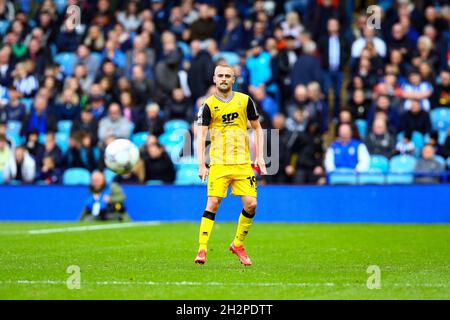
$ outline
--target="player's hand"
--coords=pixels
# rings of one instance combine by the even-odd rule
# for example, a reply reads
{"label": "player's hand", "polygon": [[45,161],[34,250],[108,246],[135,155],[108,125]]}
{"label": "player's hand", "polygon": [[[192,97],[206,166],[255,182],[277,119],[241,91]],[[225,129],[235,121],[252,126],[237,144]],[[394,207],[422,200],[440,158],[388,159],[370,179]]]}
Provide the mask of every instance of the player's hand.
{"label": "player's hand", "polygon": [[198,175],[201,180],[202,180],[202,184],[203,184],[208,174],[208,170],[205,164],[201,165],[199,165],[199,170]]}
{"label": "player's hand", "polygon": [[263,157],[257,157],[254,162],[254,166],[259,168],[260,171],[262,175],[266,175],[267,173],[267,171],[264,159]]}

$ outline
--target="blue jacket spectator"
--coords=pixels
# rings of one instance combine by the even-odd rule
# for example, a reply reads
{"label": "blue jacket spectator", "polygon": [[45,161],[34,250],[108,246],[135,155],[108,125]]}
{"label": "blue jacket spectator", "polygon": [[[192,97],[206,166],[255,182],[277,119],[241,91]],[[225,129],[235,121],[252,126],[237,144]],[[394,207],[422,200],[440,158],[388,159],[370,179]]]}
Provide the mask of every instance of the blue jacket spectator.
{"label": "blue jacket spectator", "polygon": [[314,42],[310,41],[303,45],[303,54],[297,60],[293,67],[291,75],[291,85],[293,89],[299,84],[307,85],[309,83],[315,81],[319,83],[323,88],[323,73],[320,61],[317,57],[314,56],[316,50],[316,46]]}
{"label": "blue jacket spectator", "polygon": [[337,169],[343,169],[347,168],[356,170],[358,172],[363,172],[368,170],[370,165],[370,156],[366,147],[361,141],[352,139],[352,131],[350,125],[344,124],[339,127],[339,139],[334,142],[328,149],[325,156],[325,167],[327,172],[332,172]]}

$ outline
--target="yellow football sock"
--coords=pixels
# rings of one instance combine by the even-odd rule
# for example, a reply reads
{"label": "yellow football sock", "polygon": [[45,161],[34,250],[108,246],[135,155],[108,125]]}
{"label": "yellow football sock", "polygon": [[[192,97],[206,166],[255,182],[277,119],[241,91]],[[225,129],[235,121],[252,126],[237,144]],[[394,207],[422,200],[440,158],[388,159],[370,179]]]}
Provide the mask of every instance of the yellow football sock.
{"label": "yellow football sock", "polygon": [[242,245],[244,240],[247,235],[250,228],[252,224],[253,218],[253,216],[252,216],[243,210],[239,218],[236,234],[233,242],[235,246],[240,246]]}
{"label": "yellow football sock", "polygon": [[208,214],[205,210],[205,213],[201,220],[199,235],[199,250],[207,250],[207,244],[209,240],[213,227],[215,214],[208,212],[210,215],[206,217],[204,216]]}

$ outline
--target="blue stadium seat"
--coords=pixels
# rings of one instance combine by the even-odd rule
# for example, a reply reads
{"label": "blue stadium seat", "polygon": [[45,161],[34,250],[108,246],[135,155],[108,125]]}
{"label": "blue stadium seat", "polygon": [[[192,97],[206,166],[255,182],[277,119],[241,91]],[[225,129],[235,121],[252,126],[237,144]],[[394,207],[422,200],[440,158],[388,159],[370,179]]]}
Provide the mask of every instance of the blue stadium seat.
{"label": "blue stadium seat", "polygon": [[54,57],[54,61],[61,66],[61,70],[64,75],[66,76],[70,76],[74,73],[73,72],[77,59],[77,57],[75,53],[67,52],[61,52],[63,53],[59,53]]}
{"label": "blue stadium seat", "polygon": [[39,143],[44,144],[45,144],[45,135],[46,134],[43,133],[39,134],[38,141]]}
{"label": "blue stadium seat", "polygon": [[61,132],[57,132],[55,135],[55,141],[63,153],[64,153],[68,150],[69,146],[69,134],[66,134]]}
{"label": "blue stadium seat", "polygon": [[13,141],[16,146],[18,146],[24,143],[25,142],[25,138],[21,136],[19,135],[21,134],[7,134],[7,137]]}
{"label": "blue stadium seat", "polygon": [[117,174],[111,170],[109,169],[105,169],[103,173],[104,173],[106,183],[109,184],[113,182],[113,180]]}
{"label": "blue stadium seat", "polygon": [[22,123],[19,121],[15,121],[11,120],[7,122],[7,129],[6,134],[12,134],[10,135],[20,134],[20,132],[22,127]]}
{"label": "blue stadium seat", "polygon": [[448,132],[446,131],[440,130],[442,131],[438,131],[438,142],[440,145],[444,145],[447,137]]}
{"label": "blue stadium seat", "polygon": [[378,168],[370,168],[368,172],[360,173],[359,177],[358,175],[358,180],[359,184],[384,184],[385,182],[385,173],[382,169]]}
{"label": "blue stadium seat", "polygon": [[90,183],[90,173],[87,169],[81,168],[70,168],[65,171],[63,175],[63,184],[66,185],[89,185]]}
{"label": "blue stadium seat", "polygon": [[185,168],[177,171],[176,176],[175,184],[178,185],[202,185],[201,181],[198,176],[198,170],[189,168]]}
{"label": "blue stadium seat", "polygon": [[407,155],[399,155],[393,157],[390,161],[390,172],[387,177],[387,182],[390,184],[406,184],[413,183],[414,179],[414,175],[413,174],[415,169],[416,161],[417,161],[415,157]]}
{"label": "blue stadium seat", "polygon": [[367,121],[363,119],[357,119],[355,122],[355,124],[359,132],[359,134],[361,138],[365,138],[367,134]]}
{"label": "blue stadium seat", "polygon": [[329,174],[329,184],[335,185],[338,184],[349,184],[354,185],[352,184],[357,184],[357,177],[353,169],[345,168],[340,168],[342,169],[337,169]]}
{"label": "blue stadium seat", "polygon": [[377,169],[384,173],[388,172],[389,170],[389,160],[385,156],[379,155],[371,155],[370,160],[370,169]]}
{"label": "blue stadium seat", "polygon": [[[423,147],[425,143],[425,138],[423,134],[417,131],[415,131],[412,133],[411,140],[415,146],[415,155],[416,157],[420,157]],[[404,132],[401,132],[397,134],[397,142],[398,142],[402,141],[404,136]]]}
{"label": "blue stadium seat", "polygon": [[149,134],[147,133],[149,132],[138,132],[140,133],[136,133],[131,136],[131,141],[139,148],[143,145],[145,144]]}
{"label": "blue stadium seat", "polygon": [[26,112],[29,113],[30,113],[31,110],[33,105],[33,99],[31,98],[21,98],[20,101],[22,103],[25,105]]}
{"label": "blue stadium seat", "polygon": [[177,130],[178,131],[172,132],[170,133],[166,132],[159,136],[159,142],[165,146],[171,146],[181,144],[184,142],[184,134],[183,134]]}
{"label": "blue stadium seat", "polygon": [[8,29],[10,25],[10,22],[7,20],[1,20],[0,23],[0,35],[3,36],[6,32]]}
{"label": "blue stadium seat", "polygon": [[155,186],[163,185],[165,183],[161,180],[148,180],[147,182],[146,180],[146,185]]}
{"label": "blue stadium seat", "polygon": [[238,54],[234,52],[228,51],[222,51],[217,55],[221,58],[224,58],[227,64],[231,65],[229,66],[234,66],[238,64],[240,59]]}
{"label": "blue stadium seat", "polygon": [[180,129],[185,130],[189,130],[190,125],[189,124],[189,123],[183,120],[168,120],[164,125],[164,131],[169,134],[175,131]]}
{"label": "blue stadium seat", "polygon": [[178,160],[175,165],[177,170],[187,169],[191,169],[198,170],[198,159],[194,156],[185,156],[183,157],[178,159]]}
{"label": "blue stadium seat", "polygon": [[450,127],[450,108],[446,108],[442,107],[444,108],[437,108],[431,111],[430,114],[432,126],[434,130],[443,131],[447,131]]}
{"label": "blue stadium seat", "polygon": [[57,128],[58,132],[64,133],[66,134],[70,134],[71,128],[73,123],[72,120],[59,120],[57,124]]}
{"label": "blue stadium seat", "polygon": [[67,6],[67,0],[54,0],[53,2],[59,15],[63,13],[64,10]]}

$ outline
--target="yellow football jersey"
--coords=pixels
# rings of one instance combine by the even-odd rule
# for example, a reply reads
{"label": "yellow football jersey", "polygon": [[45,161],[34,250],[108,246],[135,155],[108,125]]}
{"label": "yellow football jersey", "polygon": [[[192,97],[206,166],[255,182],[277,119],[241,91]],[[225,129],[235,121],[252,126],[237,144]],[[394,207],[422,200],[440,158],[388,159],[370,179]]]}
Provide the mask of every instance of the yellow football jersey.
{"label": "yellow football jersey", "polygon": [[225,101],[215,95],[208,96],[198,114],[198,126],[208,126],[209,128],[211,142],[210,149],[210,164],[250,164],[250,156],[247,131],[247,120],[257,120],[259,116],[253,101],[248,95],[238,92],[233,92],[229,101]]}

